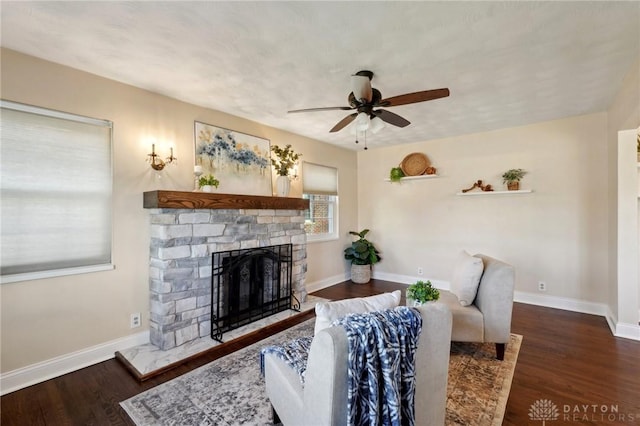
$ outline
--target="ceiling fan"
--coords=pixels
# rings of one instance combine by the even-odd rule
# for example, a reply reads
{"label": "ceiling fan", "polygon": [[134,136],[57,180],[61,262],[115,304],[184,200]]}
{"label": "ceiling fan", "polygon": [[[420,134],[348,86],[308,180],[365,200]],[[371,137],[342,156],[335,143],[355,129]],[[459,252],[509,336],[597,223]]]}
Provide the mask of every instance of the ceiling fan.
{"label": "ceiling fan", "polygon": [[383,99],[380,91],[370,86],[374,74],[372,71],[362,70],[351,76],[352,91],[348,97],[349,106],[326,107],[302,109],[287,111],[291,113],[336,110],[354,110],[358,111],[347,116],[337,123],[329,132],[338,132],[356,119],[356,130],[363,131],[370,129],[375,132],[384,126],[384,122],[399,127],[405,127],[411,123],[401,116],[383,109],[375,108],[390,107],[428,101],[449,96],[450,92],[448,88],[414,92]]}

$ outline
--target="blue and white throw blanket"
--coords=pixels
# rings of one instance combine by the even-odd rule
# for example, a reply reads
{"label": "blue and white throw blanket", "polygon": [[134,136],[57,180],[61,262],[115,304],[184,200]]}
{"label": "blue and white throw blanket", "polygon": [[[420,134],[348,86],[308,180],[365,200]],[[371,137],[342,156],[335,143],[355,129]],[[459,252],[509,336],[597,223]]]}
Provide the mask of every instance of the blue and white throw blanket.
{"label": "blue and white throw blanket", "polygon": [[261,373],[264,377],[264,358],[266,354],[272,353],[284,361],[297,372],[303,385],[307,364],[308,356],[313,337],[314,336],[308,336],[296,339],[295,339],[282,345],[274,346],[268,346],[261,349],[260,354],[260,363]]}
{"label": "blue and white throw blanket", "polygon": [[422,318],[417,310],[403,306],[392,310],[385,310],[362,314],[352,314],[337,320],[332,324],[342,326],[346,332],[349,344],[348,373],[348,409],[347,424],[356,426],[373,425],[397,426],[404,425],[413,425],[415,421],[415,354],[422,325]]}

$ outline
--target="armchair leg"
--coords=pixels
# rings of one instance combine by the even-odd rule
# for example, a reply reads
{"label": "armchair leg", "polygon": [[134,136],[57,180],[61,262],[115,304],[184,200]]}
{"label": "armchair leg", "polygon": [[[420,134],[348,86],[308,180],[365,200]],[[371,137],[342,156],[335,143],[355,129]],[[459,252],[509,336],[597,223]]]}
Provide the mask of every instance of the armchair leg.
{"label": "armchair leg", "polygon": [[497,343],[495,344],[496,348],[496,358],[501,361],[504,360],[504,356],[506,344],[504,343]]}
{"label": "armchair leg", "polygon": [[281,421],[274,407],[271,405],[272,412],[273,418],[273,423],[274,425],[281,424]]}

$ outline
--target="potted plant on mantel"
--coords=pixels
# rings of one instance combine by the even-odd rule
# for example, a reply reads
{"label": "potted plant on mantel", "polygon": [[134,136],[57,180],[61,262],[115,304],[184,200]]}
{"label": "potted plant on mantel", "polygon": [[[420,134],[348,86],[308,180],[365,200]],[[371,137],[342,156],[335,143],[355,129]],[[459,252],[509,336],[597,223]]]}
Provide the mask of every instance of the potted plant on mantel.
{"label": "potted plant on mantel", "polygon": [[382,260],[378,251],[372,243],[365,238],[370,229],[365,229],[360,232],[349,231],[349,234],[360,237],[355,241],[350,246],[344,250],[344,258],[351,261],[351,281],[360,284],[368,283],[371,278],[371,266],[376,263]]}
{"label": "potted plant on mantel", "polygon": [[205,176],[201,176],[198,180],[199,187],[200,187],[203,192],[213,192],[213,187],[217,188],[219,185],[219,180],[214,177],[214,176],[210,174]]}
{"label": "potted plant on mantel", "polygon": [[503,181],[507,186],[507,190],[519,190],[520,181],[527,172],[522,169],[511,169],[502,174]]}
{"label": "potted plant on mantel", "polygon": [[418,281],[415,283],[410,285],[407,289],[406,296],[407,306],[420,306],[431,301],[436,301],[439,299],[440,293],[438,289],[434,287],[430,281],[422,282],[424,281]]}
{"label": "potted plant on mantel", "polygon": [[277,145],[273,145],[271,149],[277,158],[271,158],[271,163],[275,168],[278,175],[276,182],[276,195],[279,196],[286,197],[289,195],[290,187],[289,173],[296,163],[303,154],[298,154],[293,151],[291,145],[287,144],[285,148],[281,148]]}

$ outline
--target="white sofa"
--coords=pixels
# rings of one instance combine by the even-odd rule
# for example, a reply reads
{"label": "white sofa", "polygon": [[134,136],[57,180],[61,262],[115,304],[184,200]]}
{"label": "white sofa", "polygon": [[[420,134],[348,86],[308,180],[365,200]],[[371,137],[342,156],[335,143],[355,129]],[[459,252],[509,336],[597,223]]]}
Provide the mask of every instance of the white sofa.
{"label": "white sofa", "polygon": [[[347,414],[347,368],[348,344],[347,335],[342,327],[336,326],[321,330],[314,337],[310,349],[305,378],[305,385],[303,386],[297,373],[281,359],[272,354],[265,355],[264,363],[266,390],[274,410],[274,422],[280,420],[284,426],[323,426],[327,425],[342,426],[346,424]],[[447,383],[450,350],[452,317],[448,308],[444,304],[433,303],[418,308],[423,320],[423,324],[416,353],[416,380],[415,413],[416,425],[443,425],[445,418]]]}
{"label": "white sofa", "polygon": [[441,291],[439,302],[446,304],[451,311],[453,317],[452,334],[452,341],[463,342],[488,342],[495,343],[497,358],[503,361],[504,357],[505,346],[509,341],[510,337],[514,290],[515,273],[513,266],[483,254],[477,254],[473,256],[482,259],[484,267],[477,290],[477,295],[470,306],[462,306],[459,302],[458,297],[450,291]]}

